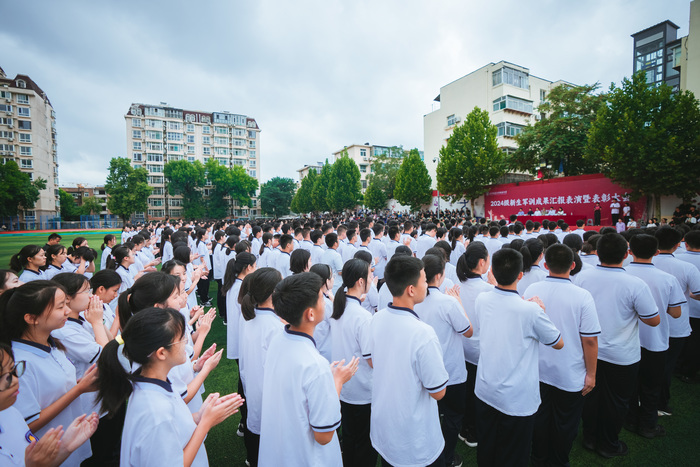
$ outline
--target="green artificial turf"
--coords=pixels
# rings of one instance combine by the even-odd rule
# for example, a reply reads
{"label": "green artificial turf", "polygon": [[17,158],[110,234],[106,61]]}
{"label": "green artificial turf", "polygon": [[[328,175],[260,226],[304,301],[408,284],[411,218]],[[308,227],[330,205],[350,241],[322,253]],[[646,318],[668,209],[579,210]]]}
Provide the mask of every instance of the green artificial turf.
{"label": "green artificial turf", "polygon": [[[673,378],[671,404],[675,415],[668,417],[660,417],[659,422],[666,427],[667,435],[660,439],[649,440],[623,430],[620,436],[629,446],[630,454],[623,458],[606,460],[584,449],[581,445],[581,435],[576,439],[571,455],[571,464],[575,466],[676,466],[697,465],[694,457],[700,453],[696,438],[700,432],[700,406],[697,402],[700,385],[683,383]],[[243,439],[235,435],[240,416],[236,414],[211,430],[205,442],[211,467],[226,466],[243,466],[246,456]],[[237,391],[238,373],[235,362],[226,359],[225,352],[221,362],[205,382],[206,393],[216,392],[226,394]],[[10,255],[18,252],[22,246],[32,243],[44,245],[48,234],[13,236],[0,235],[0,268],[7,267]],[[77,235],[88,238],[90,246],[99,251],[103,236],[114,231],[64,233],[62,243],[68,246]],[[215,342],[219,348],[226,346],[226,328],[217,317],[206,340],[205,348]],[[476,450],[468,447],[460,441],[456,450],[462,458],[465,466],[476,466]],[[216,298],[217,284],[211,281],[210,296]]]}

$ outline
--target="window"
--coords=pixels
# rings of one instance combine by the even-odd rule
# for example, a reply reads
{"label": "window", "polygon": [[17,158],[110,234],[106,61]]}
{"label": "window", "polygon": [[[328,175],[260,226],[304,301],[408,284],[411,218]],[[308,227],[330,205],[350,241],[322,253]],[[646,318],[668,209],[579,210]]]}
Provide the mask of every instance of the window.
{"label": "window", "polygon": [[455,114],[453,114],[447,117],[447,126],[452,126],[456,124],[456,118]]}
{"label": "window", "polygon": [[0,131],[0,138],[12,138],[13,136],[13,132],[11,131]]}
{"label": "window", "polygon": [[168,200],[169,202],[169,206],[174,207],[178,207],[182,206],[182,200],[180,199],[172,199],[172,198]]}
{"label": "window", "polygon": [[186,126],[186,130],[189,134],[190,133],[195,131],[195,127],[194,124],[187,124]]}
{"label": "window", "polygon": [[163,109],[154,107],[145,107],[145,115],[148,116],[153,116],[164,117],[165,113]]}
{"label": "window", "polygon": [[195,136],[193,135],[187,135],[187,143],[190,144],[194,144],[195,142]]}
{"label": "window", "polygon": [[142,149],[142,143],[138,141],[134,141],[136,142],[132,142],[132,150],[141,151]]}
{"label": "window", "polygon": [[205,134],[209,134],[211,133],[211,129],[210,126],[203,126],[202,129],[202,133]]}
{"label": "window", "polygon": [[246,130],[240,129],[232,129],[231,133],[234,137],[235,136],[245,137],[247,133],[246,134]]}
{"label": "window", "polygon": [[24,213],[25,220],[27,220],[34,219],[36,215],[34,210],[25,210]]}
{"label": "window", "polygon": [[254,158],[256,157],[256,152],[255,150],[251,150],[250,152],[249,150],[249,157]]}
{"label": "window", "polygon": [[19,79],[15,81],[17,82],[16,83],[18,88],[22,88],[25,89],[26,87],[26,82],[23,80]]}
{"label": "window", "polygon": [[163,128],[163,122],[159,120],[147,119],[145,121],[145,126],[151,128]]}
{"label": "window", "polygon": [[17,110],[18,116],[25,117],[30,117],[30,108],[24,107],[18,107]]}
{"label": "window", "polygon": [[522,132],[524,126],[507,122],[503,122],[496,125],[497,127],[497,136],[514,137]]}
{"label": "window", "polygon": [[164,205],[164,200],[161,198],[149,198],[149,204],[150,206],[159,207]]}
{"label": "window", "polygon": [[168,144],[167,147],[168,152],[179,152],[183,151],[183,146],[179,144]]}
{"label": "window", "polygon": [[178,122],[168,122],[167,124],[167,128],[170,130],[182,130],[182,123]]}
{"label": "window", "polygon": [[492,75],[492,82],[493,86],[502,84],[506,84],[525,89],[529,89],[529,77],[528,73],[504,66],[500,69],[493,72]]}
{"label": "window", "polygon": [[187,161],[191,163],[195,162],[195,157],[193,156],[188,156],[187,159]]}
{"label": "window", "polygon": [[152,195],[163,195],[164,193],[164,188],[162,187],[156,187],[152,189]]}
{"label": "window", "polygon": [[195,147],[193,146],[187,146],[187,154],[195,154]]}
{"label": "window", "polygon": [[216,147],[215,149],[214,147],[214,153],[217,155],[229,155],[229,149],[227,148]]}
{"label": "window", "polygon": [[0,91],[0,99],[5,99],[10,100],[12,97],[12,93],[9,91]]}
{"label": "window", "polygon": [[183,156],[181,155],[168,155],[167,159],[168,161],[169,162],[174,161],[178,161],[183,160]]}
{"label": "window", "polygon": [[233,165],[242,166],[246,165],[245,164],[245,161],[240,159],[233,159]]}
{"label": "window", "polygon": [[224,127],[215,127],[215,134],[228,135],[229,133],[228,128]]}
{"label": "window", "polygon": [[29,121],[18,120],[18,129],[23,130],[31,130],[31,122]]}
{"label": "window", "polygon": [[24,169],[28,169],[33,168],[33,160],[29,159],[21,159],[20,162],[20,167]]}
{"label": "window", "polygon": [[256,146],[256,141],[252,140],[250,141],[249,142],[249,147],[251,148],[255,148]]}
{"label": "window", "polygon": [[360,172],[362,173],[366,173],[367,169],[367,165],[360,165],[359,168],[360,168]]}
{"label": "window", "polygon": [[367,180],[361,180],[362,185],[362,189],[366,189],[367,187]]}
{"label": "window", "polygon": [[132,118],[131,123],[132,123],[132,127],[136,128],[140,128],[142,127],[142,123],[141,119],[137,118]]}
{"label": "window", "polygon": [[141,139],[142,135],[142,134],[141,130],[132,130],[132,138],[137,139]]}
{"label": "window", "polygon": [[163,171],[163,166],[157,165],[147,164],[147,169],[149,173],[162,173]]}
{"label": "window", "polygon": [[164,210],[160,209],[149,209],[148,212],[148,216],[151,217],[159,218],[160,217],[164,217]]}
{"label": "window", "polygon": [[0,151],[5,152],[14,152],[14,145],[8,144],[0,144]]}
{"label": "window", "polygon": [[249,129],[248,134],[248,138],[253,139],[257,138],[256,137],[256,132],[254,131],[250,131]]}
{"label": "window", "polygon": [[[232,141],[232,145],[234,146],[245,147],[245,140],[241,139],[233,139]],[[254,143],[252,140],[251,143]]]}
{"label": "window", "polygon": [[24,146],[20,146],[20,155],[25,156],[31,156],[32,154],[32,147]]}
{"label": "window", "polygon": [[497,98],[493,102],[493,112],[500,110],[507,109],[511,109],[513,110],[531,114],[533,113],[533,105],[532,101],[530,101],[512,96],[508,95]]}
{"label": "window", "polygon": [[13,119],[11,118],[4,117],[0,117],[0,125],[9,125],[11,128],[13,124]]}
{"label": "window", "polygon": [[7,113],[12,113],[12,105],[6,104],[0,104],[0,111],[9,112]]}
{"label": "window", "polygon": [[231,153],[233,156],[246,157],[247,155],[247,150],[243,149],[233,149]]}
{"label": "window", "polygon": [[249,170],[249,175],[252,177],[256,177],[256,170]]}
{"label": "window", "polygon": [[165,117],[170,118],[172,118],[183,119],[183,113],[181,110],[171,109],[165,109]]}
{"label": "window", "polygon": [[136,161],[141,162],[142,160],[142,153],[133,153],[133,161]]}
{"label": "window", "polygon": [[161,131],[148,130],[144,133],[146,133],[146,137],[147,139],[151,139],[162,140],[163,138],[163,132]]}
{"label": "window", "polygon": [[202,139],[202,143],[206,145],[210,145],[211,143],[211,137],[209,136],[203,136]]}
{"label": "window", "polygon": [[251,168],[255,168],[256,166],[256,161],[254,160],[249,160],[249,167]]}
{"label": "window", "polygon": [[227,137],[214,137],[214,144],[217,145],[223,145],[228,146],[228,141],[229,141]]}
{"label": "window", "polygon": [[540,101],[543,102],[546,100],[546,91],[544,90],[540,90]]}
{"label": "window", "polygon": [[167,140],[170,141],[182,141],[183,137],[183,133],[167,132]]}
{"label": "window", "polygon": [[153,154],[149,153],[148,155],[147,153],[147,160],[150,162],[163,162],[163,155],[161,154]]}
{"label": "window", "polygon": [[19,133],[19,142],[22,143],[31,143],[32,141],[32,137],[31,133]]}
{"label": "window", "polygon": [[159,142],[146,142],[146,149],[152,151],[162,151],[163,149],[163,143]]}
{"label": "window", "polygon": [[211,155],[211,148],[207,147],[204,147],[203,150],[203,155]]}
{"label": "window", "polygon": [[22,104],[29,104],[29,95],[19,94],[17,96],[17,103]]}

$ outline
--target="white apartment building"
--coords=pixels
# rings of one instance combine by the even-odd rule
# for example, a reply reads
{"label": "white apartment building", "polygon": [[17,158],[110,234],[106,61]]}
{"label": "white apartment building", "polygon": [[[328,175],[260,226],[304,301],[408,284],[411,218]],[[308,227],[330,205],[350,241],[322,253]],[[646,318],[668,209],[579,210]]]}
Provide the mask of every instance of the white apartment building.
{"label": "white apartment building", "polygon": [[[359,167],[361,178],[362,192],[366,189],[369,182],[368,178],[372,171],[371,167],[373,158],[380,156],[404,157],[402,152],[400,155],[392,154],[392,146],[382,146],[366,144],[353,144],[333,153],[333,162],[342,156],[343,151],[347,151],[349,157],[354,160]],[[421,158],[423,158],[423,152],[420,152]]]}
{"label": "white apartment building", "polygon": [[301,168],[296,170],[298,173],[298,178],[297,185],[300,186],[303,179],[313,170],[316,174],[320,174],[323,166],[323,162],[318,162],[315,164],[306,164]]}
{"label": "white apartment building", "polygon": [[[182,217],[182,197],[168,195],[163,172],[164,164],[169,161],[186,160],[190,162],[199,161],[204,164],[209,158],[215,158],[220,164],[230,167],[237,165],[245,167],[249,175],[260,181],[260,130],[255,119],[247,116],[225,112],[206,112],[185,110],[171,107],[164,103],[156,105],[134,103],[126,114],[127,153],[133,167],[145,167],[149,173],[148,182],[154,189],[148,201],[149,205],[147,215],[150,220]],[[230,215],[240,217],[260,215],[257,199],[252,199],[252,206],[240,206],[235,201]],[[205,187],[204,196],[208,196],[209,188]]]}
{"label": "white apartment building", "polygon": [[503,61],[486,65],[440,88],[440,94],[433,100],[439,103],[439,108],[424,116],[424,140],[425,162],[432,179],[434,189],[437,183],[435,174],[440,149],[445,145],[455,126],[461,123],[476,106],[489,111],[491,121],[498,129],[498,144],[501,149],[509,153],[515,151],[517,145],[515,138],[528,123],[533,124],[542,117],[536,110],[546,98],[548,91],[561,84],[571,84],[564,81],[551,81],[531,75],[528,68]]}
{"label": "white apartment building", "polygon": [[20,212],[20,219],[25,222],[39,221],[42,216],[53,218],[60,209],[58,185],[57,135],[55,113],[46,94],[29,76],[19,74],[13,79],[8,78],[0,67],[0,156],[3,164],[10,159],[16,161],[22,172],[29,174],[31,180],[46,179],[46,189],[40,191],[40,197],[32,210],[26,209]]}

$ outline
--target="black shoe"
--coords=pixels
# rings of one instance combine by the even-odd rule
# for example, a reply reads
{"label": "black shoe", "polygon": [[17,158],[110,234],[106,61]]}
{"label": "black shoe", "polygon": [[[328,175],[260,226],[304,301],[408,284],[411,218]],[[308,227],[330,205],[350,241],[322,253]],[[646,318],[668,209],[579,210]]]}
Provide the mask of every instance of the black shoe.
{"label": "black shoe", "polygon": [[236,435],[239,437],[243,437],[245,428],[243,424],[241,423],[240,422],[237,428]]}
{"label": "black shoe", "polygon": [[452,463],[447,467],[462,467],[463,463],[463,462],[460,456],[455,452],[454,455]]}
{"label": "black shoe", "polygon": [[628,445],[627,447],[626,443],[620,440],[618,443],[618,448],[613,451],[609,451],[598,449],[595,451],[602,457],[608,459],[616,457],[626,456],[629,452]]}
{"label": "black shoe", "polygon": [[459,436],[458,434],[459,439],[463,441],[467,446],[473,448],[479,446],[475,435],[470,429],[465,428],[461,430]]}
{"label": "black shoe", "polygon": [[673,411],[671,407],[667,405],[666,407],[660,409],[659,408],[657,412],[658,416],[671,416],[673,413]]}
{"label": "black shoe", "polygon": [[645,429],[639,428],[638,434],[643,437],[649,439],[653,439],[657,437],[661,437],[666,435],[666,432],[663,426],[657,424],[654,428],[650,429]]}

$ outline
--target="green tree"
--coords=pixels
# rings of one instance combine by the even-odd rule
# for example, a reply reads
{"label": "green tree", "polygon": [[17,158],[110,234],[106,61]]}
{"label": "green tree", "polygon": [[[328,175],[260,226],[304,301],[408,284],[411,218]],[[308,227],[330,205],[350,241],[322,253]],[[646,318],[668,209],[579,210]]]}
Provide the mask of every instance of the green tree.
{"label": "green tree", "polygon": [[261,186],[259,199],[260,199],[262,212],[278,217],[289,214],[291,201],[294,195],[294,190],[296,185],[293,179],[287,178],[275,177],[270,180]]}
{"label": "green tree", "polygon": [[493,183],[506,172],[506,154],[498,148],[497,139],[497,128],[491,124],[488,112],[475,107],[471,113],[467,115],[463,124],[455,127],[445,146],[440,149],[440,158],[436,171],[438,190],[454,202],[464,197],[471,200],[471,209],[474,214],[474,200],[488,191],[488,185]]}
{"label": "green tree", "polygon": [[219,219],[227,217],[231,212],[231,204],[233,200],[237,201],[241,206],[250,206],[251,199],[258,187],[257,179],[249,175],[244,167],[236,165],[230,168],[220,164],[216,159],[210,158],[205,165],[206,178],[211,182],[212,186],[206,206],[208,217]]}
{"label": "green tree", "polygon": [[413,211],[420,210],[422,205],[430,203],[432,199],[431,180],[426,167],[417,149],[412,149],[404,159],[397,173],[394,194],[396,200],[405,205],[409,205]]}
{"label": "green tree", "polygon": [[300,186],[292,200],[291,209],[296,213],[306,213],[314,211],[314,205],[312,197],[312,193],[317,176],[317,172],[314,170],[309,170],[308,174],[302,179]]}
{"label": "green tree", "polygon": [[532,125],[528,125],[517,138],[518,148],[508,161],[511,168],[529,172],[534,174],[541,165],[550,166],[553,173],[561,171],[567,176],[600,172],[599,164],[584,156],[588,133],[599,109],[605,102],[605,94],[594,94],[599,87],[598,83],[591,85],[576,86],[563,84],[552,89],[546,99],[536,110],[546,116]]}
{"label": "green tree", "polygon": [[148,184],[148,171],[144,168],[132,168],[129,158],[112,158],[110,162],[109,171],[105,185],[105,190],[108,195],[107,207],[109,211],[118,216],[126,223],[135,212],[146,212],[148,207],[147,200],[153,189]]}
{"label": "green tree", "polygon": [[364,205],[368,208],[372,210],[380,210],[386,208],[387,199],[386,195],[382,189],[380,189],[379,185],[375,180],[371,180],[369,183],[364,195]]}
{"label": "green tree", "polygon": [[59,187],[60,213],[62,220],[66,221],[70,221],[79,220],[81,212],[81,209],[77,205],[72,195]]}
{"label": "green tree", "polygon": [[328,189],[330,181],[332,168],[327,159],[321,170],[315,180],[311,195],[315,212],[316,211],[321,212],[329,211],[330,207],[328,203]]}
{"label": "green tree", "polygon": [[88,215],[99,214],[102,210],[102,206],[98,199],[94,195],[83,199],[82,205],[80,207],[81,214]]}
{"label": "green tree", "polygon": [[628,79],[623,79],[620,87],[611,86],[606,106],[601,107],[591,128],[586,152],[592,162],[601,164],[603,173],[617,183],[629,189],[632,197],[647,196],[650,202],[654,202],[655,217],[660,217],[660,197],[666,195],[674,195],[684,199],[692,198],[697,194],[700,171],[700,109],[694,95],[688,91],[674,93],[668,85],[650,86],[646,83],[645,74],[641,72]]}
{"label": "green tree", "polygon": [[20,209],[33,209],[40,196],[40,190],[46,189],[46,180],[39,178],[33,182],[30,179],[28,174],[21,172],[16,162],[12,160],[9,160],[0,166],[0,193],[0,217],[5,217],[16,216]]}
{"label": "green tree", "polygon": [[185,160],[167,162],[164,167],[164,176],[168,183],[168,191],[170,195],[182,195],[183,217],[188,218],[201,218],[206,215],[206,211],[204,203],[202,190],[205,185],[205,169],[203,164],[199,161],[189,162]]}
{"label": "green tree", "polygon": [[330,181],[328,189],[327,200],[329,208],[334,211],[339,212],[349,209],[354,209],[362,199],[362,190],[360,178],[361,177],[359,169],[356,163],[348,156],[347,151],[343,150],[340,158],[337,159],[332,166],[330,177]]}
{"label": "green tree", "polygon": [[386,198],[390,199],[394,198],[394,192],[397,172],[407,152],[401,147],[391,147],[388,154],[383,154],[373,157],[371,167],[371,173],[368,177],[369,182],[372,183],[385,194]]}

